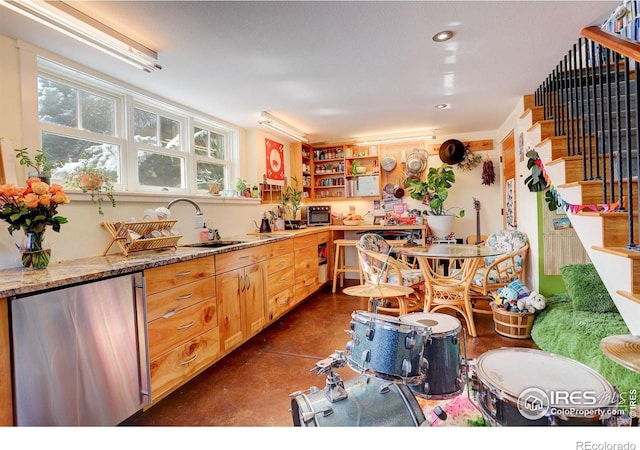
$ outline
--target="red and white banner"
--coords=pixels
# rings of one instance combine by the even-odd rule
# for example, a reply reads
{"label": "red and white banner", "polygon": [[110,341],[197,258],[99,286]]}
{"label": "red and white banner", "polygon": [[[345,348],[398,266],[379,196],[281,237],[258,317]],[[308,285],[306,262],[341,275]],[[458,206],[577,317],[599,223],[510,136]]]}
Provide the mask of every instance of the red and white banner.
{"label": "red and white banner", "polygon": [[268,183],[279,184],[284,181],[284,155],[283,144],[271,140],[265,137],[266,159],[266,174]]}

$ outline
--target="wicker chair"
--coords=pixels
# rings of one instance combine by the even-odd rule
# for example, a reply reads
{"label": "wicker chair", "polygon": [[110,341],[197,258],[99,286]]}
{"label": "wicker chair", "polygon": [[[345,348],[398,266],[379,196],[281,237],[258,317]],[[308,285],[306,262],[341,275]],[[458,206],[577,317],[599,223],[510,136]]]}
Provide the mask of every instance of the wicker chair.
{"label": "wicker chair", "polygon": [[378,284],[394,284],[414,288],[412,296],[398,297],[397,302],[390,298],[384,299],[384,303],[376,308],[378,313],[393,315],[400,315],[420,311],[423,303],[421,295],[424,289],[424,277],[421,270],[412,267],[406,263],[392,256],[392,246],[380,235],[373,233],[367,233],[362,236],[356,246],[360,268],[365,283]]}
{"label": "wicker chair", "polygon": [[[484,245],[503,252],[499,256],[485,257],[483,267],[478,268],[472,280],[471,289],[475,294],[473,302],[479,298],[489,299],[493,292],[515,280],[519,279],[524,282],[529,245],[527,236],[519,230],[501,230],[490,235]],[[474,312],[491,313],[489,310],[474,308]]]}

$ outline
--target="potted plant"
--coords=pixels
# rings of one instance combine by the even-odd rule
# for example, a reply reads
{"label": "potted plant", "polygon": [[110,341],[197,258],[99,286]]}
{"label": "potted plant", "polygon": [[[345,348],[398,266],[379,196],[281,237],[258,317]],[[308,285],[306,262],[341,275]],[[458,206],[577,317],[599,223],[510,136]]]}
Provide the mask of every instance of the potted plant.
{"label": "potted plant", "polygon": [[300,209],[303,196],[303,191],[299,187],[298,181],[296,177],[290,177],[295,184],[283,186],[280,202],[284,210],[289,217],[289,220],[295,220]]}
{"label": "potted plant", "polygon": [[66,178],[66,183],[69,187],[78,189],[86,193],[90,194],[92,202],[98,205],[98,214],[104,215],[102,207],[104,202],[108,201],[113,208],[117,205],[113,194],[114,188],[112,175],[107,169],[101,168],[91,164],[85,160],[68,174]]}
{"label": "potted plant", "polygon": [[[452,167],[447,164],[442,164],[439,168],[432,167],[428,170],[425,181],[418,179],[410,179],[407,184],[407,190],[413,199],[421,200],[428,208],[424,213],[428,216],[428,224],[431,229],[433,235],[438,238],[443,239],[450,235],[453,230],[453,221],[455,217],[464,217],[465,211],[458,207],[452,207],[446,208],[445,203],[449,194],[449,190],[455,182],[455,174]],[[451,214],[452,210],[457,210],[457,214]]]}
{"label": "potted plant", "polygon": [[33,175],[39,178],[43,181],[49,183],[52,169],[59,167],[59,163],[51,162],[41,149],[36,150],[36,154],[32,159],[26,147],[21,149],[15,149],[17,159],[20,165],[32,168],[37,172]]}
{"label": "potted plant", "polygon": [[234,186],[237,193],[237,196],[241,197],[245,197],[248,189],[248,182],[245,180],[241,178],[237,178],[234,182]]}

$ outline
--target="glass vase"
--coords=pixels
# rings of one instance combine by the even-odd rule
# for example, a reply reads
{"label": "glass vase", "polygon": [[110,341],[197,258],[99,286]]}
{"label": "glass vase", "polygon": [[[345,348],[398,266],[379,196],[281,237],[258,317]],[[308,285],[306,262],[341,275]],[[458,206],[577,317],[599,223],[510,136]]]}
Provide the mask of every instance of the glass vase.
{"label": "glass vase", "polygon": [[44,232],[26,232],[24,239],[20,247],[21,260],[23,267],[29,270],[38,270],[47,268],[50,260],[51,252],[50,246],[45,241]]}

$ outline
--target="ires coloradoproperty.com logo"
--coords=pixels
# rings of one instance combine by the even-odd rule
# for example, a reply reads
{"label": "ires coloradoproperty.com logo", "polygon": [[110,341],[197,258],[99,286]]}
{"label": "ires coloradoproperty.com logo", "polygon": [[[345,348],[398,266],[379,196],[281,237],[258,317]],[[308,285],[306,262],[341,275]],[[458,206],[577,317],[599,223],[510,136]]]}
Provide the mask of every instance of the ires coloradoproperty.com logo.
{"label": "ires coloradoproperty.com logo", "polygon": [[546,391],[532,386],[522,391],[518,398],[518,410],[523,417],[529,420],[536,420],[546,417],[581,417],[585,418],[611,416],[623,414],[617,407],[617,398],[602,398],[603,395],[608,397],[609,395],[592,391],[564,391],[558,390]]}

